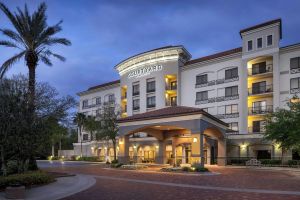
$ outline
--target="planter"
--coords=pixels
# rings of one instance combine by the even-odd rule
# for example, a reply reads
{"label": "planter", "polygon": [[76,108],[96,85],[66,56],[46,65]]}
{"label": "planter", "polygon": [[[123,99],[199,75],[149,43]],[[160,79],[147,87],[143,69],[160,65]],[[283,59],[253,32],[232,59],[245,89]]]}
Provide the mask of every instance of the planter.
{"label": "planter", "polygon": [[17,185],[11,185],[13,186],[6,187],[5,192],[5,197],[8,199],[25,199],[25,186]]}

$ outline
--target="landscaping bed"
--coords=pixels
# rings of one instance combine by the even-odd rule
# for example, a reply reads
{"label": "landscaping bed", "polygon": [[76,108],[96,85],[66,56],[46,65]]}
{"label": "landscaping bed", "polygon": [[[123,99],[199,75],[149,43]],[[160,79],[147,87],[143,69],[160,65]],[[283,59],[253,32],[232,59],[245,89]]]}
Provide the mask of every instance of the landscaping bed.
{"label": "landscaping bed", "polygon": [[6,187],[11,186],[22,185],[26,187],[30,187],[39,185],[43,185],[51,183],[55,181],[55,176],[52,175],[48,173],[40,171],[30,171],[32,172],[28,172],[21,174],[15,174],[9,175],[5,177],[0,177],[0,190],[4,190]]}
{"label": "landscaping bed", "polygon": [[198,164],[194,164],[191,166],[174,167],[171,167],[163,168],[159,171],[165,172],[169,172],[184,173],[194,173],[205,172],[209,172],[209,170],[207,168],[203,167]]}

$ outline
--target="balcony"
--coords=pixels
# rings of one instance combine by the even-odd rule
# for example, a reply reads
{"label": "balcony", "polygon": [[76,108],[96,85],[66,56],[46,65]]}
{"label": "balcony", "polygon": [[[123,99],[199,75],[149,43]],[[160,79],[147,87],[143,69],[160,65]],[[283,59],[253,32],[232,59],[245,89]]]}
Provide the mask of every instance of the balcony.
{"label": "balcony", "polygon": [[290,73],[293,74],[300,73],[300,68],[292,68],[294,69],[290,69]]}
{"label": "balcony", "polygon": [[196,99],[195,104],[197,105],[210,103],[214,103],[216,100],[216,98],[212,97],[214,98],[211,98],[199,100]]}
{"label": "balcony", "polygon": [[101,103],[95,103],[97,104],[84,105],[83,104],[82,109],[87,109],[96,107],[100,107],[101,105]]}
{"label": "balcony", "polygon": [[104,105],[114,105],[115,103],[115,101],[113,100],[109,101],[104,102]]}
{"label": "balcony", "polygon": [[258,134],[263,133],[265,133],[265,128],[260,126],[255,126],[251,127],[248,127],[248,133]]}
{"label": "balcony", "polygon": [[166,85],[166,88],[164,89],[169,90],[177,90],[177,84],[173,85]]}
{"label": "balcony", "polygon": [[292,88],[294,89],[290,89],[290,93],[292,94],[296,94],[300,93],[300,88]]}
{"label": "balcony", "polygon": [[147,107],[147,109],[155,108],[156,106],[156,104],[148,104]]}
{"label": "balcony", "polygon": [[133,111],[139,111],[140,109],[140,107],[138,106],[134,106],[133,109]]}
{"label": "balcony", "polygon": [[225,78],[216,80],[216,84],[220,84],[232,82],[240,80],[239,79],[238,75],[237,77],[234,77],[226,79]]}
{"label": "balcony", "polygon": [[273,105],[266,105],[268,106],[264,106],[250,107],[248,109],[248,114],[251,115],[262,115],[270,113],[274,112],[273,111]]}
{"label": "balcony", "polygon": [[132,96],[139,96],[140,94],[140,92],[138,91],[134,91],[132,94]]}
{"label": "balcony", "polygon": [[177,106],[177,102],[175,101],[166,101],[166,106]]}
{"label": "balcony", "polygon": [[121,96],[121,100],[123,100],[127,99],[127,93],[126,92]]}
{"label": "balcony", "polygon": [[272,73],[273,73],[273,64],[269,64],[263,67],[249,68],[248,69],[248,76],[254,76],[263,74]]}
{"label": "balcony", "polygon": [[228,114],[223,113],[225,114],[218,114],[214,116],[217,117],[219,119],[236,118],[240,117],[239,116],[239,113],[229,113],[231,114],[227,113]]}
{"label": "balcony", "polygon": [[248,93],[249,97],[251,95],[256,95],[265,94],[273,92],[273,85],[271,84],[269,85],[258,86],[256,87],[248,88]]}
{"label": "balcony", "polygon": [[208,86],[215,85],[216,84],[216,80],[212,80],[214,81],[210,81],[205,83],[196,83],[195,88],[207,87]]}
{"label": "balcony", "polygon": [[151,93],[155,92],[155,89],[147,89],[147,93]]}
{"label": "balcony", "polygon": [[226,101],[230,100],[234,100],[239,99],[239,95],[234,95],[230,96],[224,96],[218,97],[216,98],[216,102]]}

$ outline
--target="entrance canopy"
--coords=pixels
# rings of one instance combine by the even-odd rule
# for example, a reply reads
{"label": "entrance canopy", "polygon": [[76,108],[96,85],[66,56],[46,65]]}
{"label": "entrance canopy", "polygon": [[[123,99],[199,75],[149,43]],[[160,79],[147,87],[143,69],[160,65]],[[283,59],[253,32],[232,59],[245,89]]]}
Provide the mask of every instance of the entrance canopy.
{"label": "entrance canopy", "polygon": [[120,128],[120,136],[130,134],[141,131],[144,129],[170,130],[180,130],[184,129],[188,130],[192,133],[199,133],[209,128],[218,129],[222,134],[215,137],[225,137],[225,131],[229,125],[206,112],[202,109],[190,107],[182,106],[174,106],[172,107],[168,107],[135,115],[119,119],[118,124]]}

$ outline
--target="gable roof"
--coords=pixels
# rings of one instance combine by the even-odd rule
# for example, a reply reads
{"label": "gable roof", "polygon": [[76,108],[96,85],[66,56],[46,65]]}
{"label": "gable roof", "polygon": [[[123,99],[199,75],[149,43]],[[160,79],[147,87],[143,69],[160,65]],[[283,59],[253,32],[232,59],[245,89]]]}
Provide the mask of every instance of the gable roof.
{"label": "gable roof", "polygon": [[246,32],[256,29],[266,26],[277,23],[280,23],[280,40],[282,37],[282,22],[281,18],[279,18],[277,19],[271,20],[263,23],[252,26],[244,29],[240,30],[240,35],[245,32]]}
{"label": "gable roof", "polygon": [[223,125],[228,126],[228,124],[217,118],[204,111],[203,109],[193,107],[181,106],[170,106],[172,107],[168,107],[151,111],[134,115],[127,117],[118,119],[118,123],[130,122],[135,121],[139,121],[155,119],[167,118],[172,117],[185,116],[193,114],[202,114],[214,120]]}

